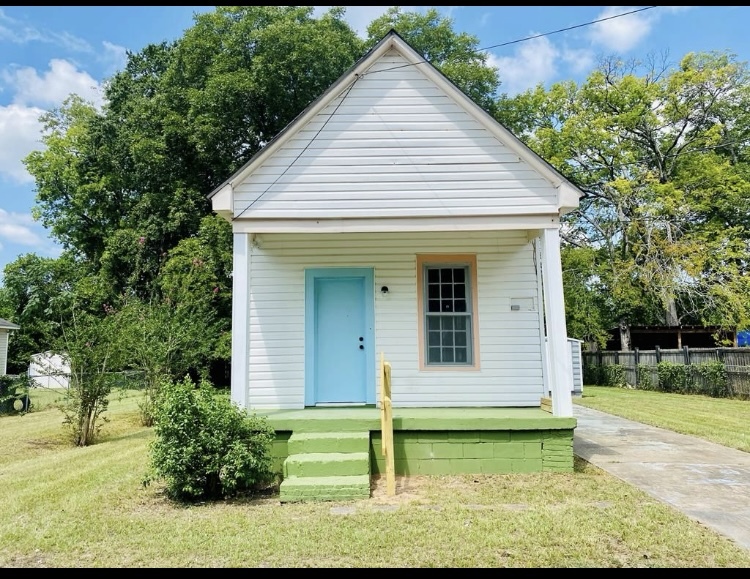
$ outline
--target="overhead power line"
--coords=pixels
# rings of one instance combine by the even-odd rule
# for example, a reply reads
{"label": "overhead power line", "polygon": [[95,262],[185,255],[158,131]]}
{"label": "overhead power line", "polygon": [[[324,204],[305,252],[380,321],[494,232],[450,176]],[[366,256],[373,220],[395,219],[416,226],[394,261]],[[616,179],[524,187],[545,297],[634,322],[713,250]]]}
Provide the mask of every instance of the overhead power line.
{"label": "overhead power line", "polygon": [[621,17],[655,8],[658,6],[648,6],[642,8],[619,14],[595,20],[572,26],[523,38],[490,46],[478,49],[477,52],[484,51],[494,48],[502,47],[526,41],[559,33],[587,26]]}
{"label": "overhead power line", "polygon": [[321,127],[300,152],[288,166],[280,173],[276,179],[238,214],[232,218],[232,222],[240,217],[247,211],[258,201],[277,183],[312,144],[333,117],[361,76],[357,76],[343,92],[340,102],[336,105],[334,111],[330,114]]}
{"label": "overhead power line", "polygon": [[[526,41],[559,33],[619,18],[636,13],[656,8],[659,6],[648,6],[645,7],[607,17],[552,31],[497,44],[471,51],[473,54],[478,54],[494,48],[502,47]],[[430,62],[425,59],[417,62],[400,65],[375,71],[368,71],[361,76],[399,69],[410,66],[427,63]]]}

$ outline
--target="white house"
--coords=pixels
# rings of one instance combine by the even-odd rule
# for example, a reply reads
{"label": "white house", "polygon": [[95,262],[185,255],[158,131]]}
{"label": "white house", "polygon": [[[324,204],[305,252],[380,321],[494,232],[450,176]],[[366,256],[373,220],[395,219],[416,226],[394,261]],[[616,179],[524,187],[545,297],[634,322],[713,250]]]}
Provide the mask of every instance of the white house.
{"label": "white house", "polygon": [[0,375],[5,375],[7,372],[7,361],[10,332],[20,329],[20,326],[4,319],[0,318]]}
{"label": "white house", "polygon": [[550,390],[554,416],[572,417],[572,373],[566,331],[560,252],[560,215],[577,208],[581,191],[472,101],[393,30],[237,172],[210,194],[213,210],[232,223],[234,239],[231,396],[238,405],[254,409],[299,409],[311,406],[373,404],[377,400],[376,357],[383,351],[393,370],[393,407],[537,407]]}

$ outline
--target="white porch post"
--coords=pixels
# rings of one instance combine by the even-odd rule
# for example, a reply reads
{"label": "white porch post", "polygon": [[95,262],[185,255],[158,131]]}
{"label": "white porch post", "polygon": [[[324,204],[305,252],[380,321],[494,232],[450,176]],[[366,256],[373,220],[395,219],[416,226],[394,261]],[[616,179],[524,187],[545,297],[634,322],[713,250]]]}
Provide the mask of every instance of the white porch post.
{"label": "white porch post", "polygon": [[549,384],[551,388],[553,415],[558,416],[569,417],[573,416],[572,397],[572,368],[568,349],[560,249],[559,230],[555,229],[543,229],[540,237],[542,248],[542,270],[544,301],[548,346],[548,354]]}
{"label": "white porch post", "polygon": [[231,399],[238,407],[247,408],[248,396],[249,372],[248,362],[249,352],[249,264],[251,234],[245,233],[233,233],[233,240],[232,309],[232,322],[231,385]]}

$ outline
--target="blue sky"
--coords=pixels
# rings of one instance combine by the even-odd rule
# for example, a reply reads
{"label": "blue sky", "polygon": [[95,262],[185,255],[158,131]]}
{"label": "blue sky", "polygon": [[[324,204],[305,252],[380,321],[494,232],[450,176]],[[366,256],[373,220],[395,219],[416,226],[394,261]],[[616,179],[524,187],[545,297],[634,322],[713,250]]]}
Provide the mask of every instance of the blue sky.
{"label": "blue sky", "polygon": [[[57,256],[60,249],[41,226],[30,217],[35,195],[33,180],[20,161],[31,151],[39,148],[40,128],[38,117],[45,111],[60,105],[66,96],[74,92],[100,105],[102,82],[125,65],[126,51],[139,51],[148,44],[177,39],[193,22],[193,13],[214,10],[210,7],[128,6],[60,7],[0,6],[0,271],[22,253],[33,252],[43,256]],[[455,31],[476,34],[481,48],[508,43],[488,51],[491,64],[498,67],[503,91],[514,94],[543,82],[546,86],[561,80],[583,81],[601,56],[616,55],[626,58],[645,59],[650,55],[668,54],[673,63],[689,52],[728,50],[744,61],[750,59],[750,43],[746,26],[750,23],[750,7],[705,6],[687,7],[658,7],[584,26],[579,25],[647,7],[643,6],[496,6],[438,6],[440,13],[453,19]],[[347,20],[363,37],[367,24],[386,10],[386,6],[347,7]],[[519,42],[514,41],[566,28],[573,29]],[[424,10],[429,7],[405,6],[404,10]],[[328,8],[316,7],[316,15]]]}

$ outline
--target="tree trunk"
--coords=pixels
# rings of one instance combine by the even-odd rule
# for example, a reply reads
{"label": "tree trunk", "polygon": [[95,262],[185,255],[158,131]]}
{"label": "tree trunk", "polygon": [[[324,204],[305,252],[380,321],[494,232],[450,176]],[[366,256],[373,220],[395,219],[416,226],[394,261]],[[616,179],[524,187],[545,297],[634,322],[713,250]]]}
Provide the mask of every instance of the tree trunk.
{"label": "tree trunk", "polygon": [[631,351],[631,341],[630,328],[629,324],[626,319],[621,319],[619,323],[620,336],[621,344],[620,349],[624,351]]}
{"label": "tree trunk", "polygon": [[680,325],[680,321],[677,312],[676,301],[672,298],[668,300],[667,306],[665,312],[665,317],[666,325],[671,327]]}

